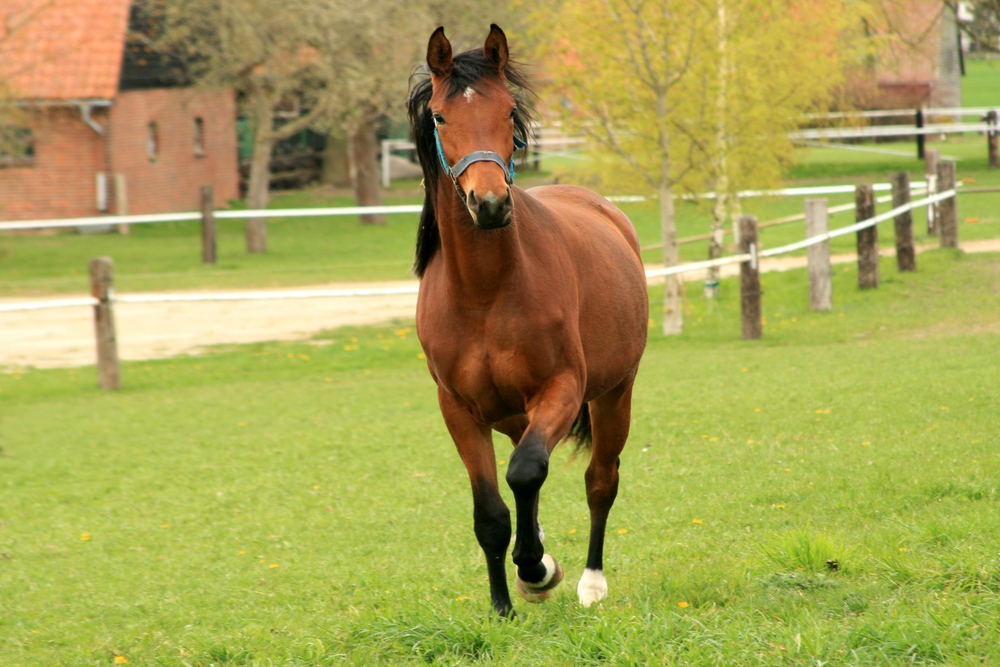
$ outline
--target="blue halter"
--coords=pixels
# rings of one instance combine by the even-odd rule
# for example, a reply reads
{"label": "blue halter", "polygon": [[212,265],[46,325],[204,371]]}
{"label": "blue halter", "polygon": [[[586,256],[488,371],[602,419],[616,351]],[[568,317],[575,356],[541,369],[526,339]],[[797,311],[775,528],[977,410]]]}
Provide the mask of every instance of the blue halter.
{"label": "blue halter", "polygon": [[[444,154],[436,124],[434,130],[437,152],[443,171],[450,176],[457,186],[457,180],[472,163],[482,161],[490,161],[499,165],[504,170],[506,184],[511,185],[515,179],[514,158],[512,154],[508,165],[500,155],[492,151],[475,151],[461,158],[454,166],[450,166]],[[526,142],[514,135],[513,139],[515,147],[515,151],[526,146]]]}

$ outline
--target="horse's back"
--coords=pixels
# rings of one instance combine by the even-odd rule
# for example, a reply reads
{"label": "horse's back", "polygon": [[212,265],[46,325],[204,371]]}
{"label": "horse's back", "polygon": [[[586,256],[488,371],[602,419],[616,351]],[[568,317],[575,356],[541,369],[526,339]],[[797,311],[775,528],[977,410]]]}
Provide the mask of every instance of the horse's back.
{"label": "horse's back", "polygon": [[546,228],[548,239],[546,254],[561,254],[564,249],[576,276],[579,311],[579,333],[588,370],[588,395],[600,395],[636,369],[645,345],[648,317],[648,300],[644,268],[642,264],[636,230],[627,216],[605,198],[582,187],[563,185],[539,187],[526,191],[542,209],[534,213],[545,213],[546,223],[537,218],[532,222]]}
{"label": "horse's back", "polygon": [[578,219],[587,227],[594,225],[609,225],[620,234],[634,253],[636,257],[640,258],[639,244],[636,230],[630,219],[619,209],[603,196],[583,187],[571,185],[545,185],[524,191],[552,210],[562,213],[578,212],[582,214]]}

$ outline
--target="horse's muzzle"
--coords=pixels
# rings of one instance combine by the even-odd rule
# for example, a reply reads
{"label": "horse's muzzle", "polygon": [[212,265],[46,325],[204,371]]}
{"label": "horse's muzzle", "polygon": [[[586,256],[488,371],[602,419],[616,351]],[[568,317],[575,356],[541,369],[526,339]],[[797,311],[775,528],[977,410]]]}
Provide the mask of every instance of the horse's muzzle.
{"label": "horse's muzzle", "polygon": [[507,188],[503,199],[498,198],[493,192],[489,192],[481,199],[474,190],[470,190],[467,195],[466,201],[468,209],[476,226],[482,229],[496,229],[504,227],[510,224],[512,220],[513,201],[510,188]]}

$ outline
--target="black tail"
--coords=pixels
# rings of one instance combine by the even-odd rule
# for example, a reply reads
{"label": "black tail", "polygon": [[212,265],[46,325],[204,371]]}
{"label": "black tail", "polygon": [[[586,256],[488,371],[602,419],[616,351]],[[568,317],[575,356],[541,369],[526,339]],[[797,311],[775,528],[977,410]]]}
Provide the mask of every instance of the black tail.
{"label": "black tail", "polygon": [[576,419],[571,427],[566,439],[571,439],[575,441],[577,450],[590,450],[593,444],[591,423],[588,403],[583,403]]}

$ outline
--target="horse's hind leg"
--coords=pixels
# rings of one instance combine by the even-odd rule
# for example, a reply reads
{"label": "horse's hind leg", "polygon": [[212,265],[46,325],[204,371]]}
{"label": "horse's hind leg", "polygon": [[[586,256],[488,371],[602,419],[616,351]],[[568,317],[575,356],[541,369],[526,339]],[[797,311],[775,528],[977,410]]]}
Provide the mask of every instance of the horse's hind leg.
{"label": "horse's hind leg", "polygon": [[586,567],[577,589],[580,603],[587,608],[607,595],[607,585],[603,570],[603,551],[607,519],[617,494],[619,478],[619,455],[623,449],[629,433],[632,386],[632,378],[628,382],[616,389],[590,402],[593,439],[593,448],[591,460],[585,475],[587,498],[591,516],[591,528]]}
{"label": "horse's hind leg", "polygon": [[514,617],[506,579],[505,558],[511,535],[510,513],[498,490],[496,466],[491,429],[487,426],[480,424],[446,392],[439,389],[439,401],[445,422],[468,472],[472,487],[474,506],[474,531],[486,558],[493,609],[502,617]]}

